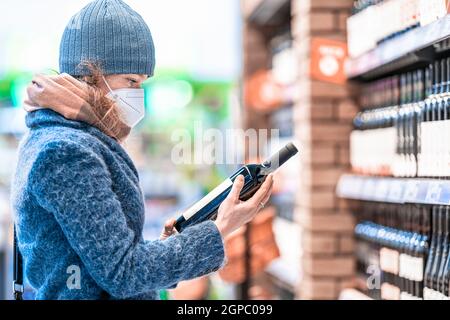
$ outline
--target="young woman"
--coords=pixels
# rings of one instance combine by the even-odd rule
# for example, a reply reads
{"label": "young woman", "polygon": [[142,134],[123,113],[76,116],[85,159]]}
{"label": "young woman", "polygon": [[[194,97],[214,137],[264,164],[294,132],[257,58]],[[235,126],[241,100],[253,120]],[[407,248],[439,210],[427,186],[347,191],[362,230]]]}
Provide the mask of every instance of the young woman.
{"label": "young woman", "polygon": [[36,76],[28,89],[28,114],[25,120],[30,132],[22,141],[12,189],[12,201],[18,232],[19,247],[24,257],[25,275],[37,292],[37,299],[158,299],[158,289],[175,287],[178,282],[198,277],[219,269],[225,262],[223,238],[253,218],[270,196],[273,180],[269,177],[253,198],[243,202],[239,200],[239,193],[243,185],[243,179],[237,179],[230,194],[220,207],[217,219],[193,226],[178,234],[173,230],[174,220],[168,221],[160,240],[143,240],[144,204],[137,171],[130,158],[120,144],[144,115],[142,82],[154,73],[154,48],[150,30],[141,17],[121,0],[98,0],[90,3],[71,19],[62,37],[60,49],[60,70],[62,74],[58,76]]}

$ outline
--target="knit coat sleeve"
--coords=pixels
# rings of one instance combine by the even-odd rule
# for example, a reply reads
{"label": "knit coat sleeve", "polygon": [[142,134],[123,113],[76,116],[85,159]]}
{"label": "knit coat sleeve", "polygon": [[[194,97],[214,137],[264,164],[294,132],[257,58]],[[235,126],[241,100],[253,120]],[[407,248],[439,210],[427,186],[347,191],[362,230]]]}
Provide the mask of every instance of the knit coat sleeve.
{"label": "knit coat sleeve", "polygon": [[223,240],[213,221],[208,221],[186,229],[183,233],[172,236],[165,240],[148,241],[139,239],[128,226],[121,205],[113,191],[112,179],[103,159],[93,152],[85,149],[75,143],[58,141],[50,143],[41,150],[33,165],[30,177],[32,192],[41,207],[53,214],[70,244],[97,283],[112,296],[119,298],[127,298],[152,290],[173,287],[176,283],[204,275],[217,270],[225,263]]}

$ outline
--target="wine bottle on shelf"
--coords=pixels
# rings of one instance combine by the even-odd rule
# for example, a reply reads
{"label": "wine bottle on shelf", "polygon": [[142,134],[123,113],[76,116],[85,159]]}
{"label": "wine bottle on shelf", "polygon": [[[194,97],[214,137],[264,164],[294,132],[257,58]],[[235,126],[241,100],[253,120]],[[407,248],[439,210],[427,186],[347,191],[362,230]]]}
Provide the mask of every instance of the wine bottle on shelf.
{"label": "wine bottle on shelf", "polygon": [[441,261],[442,253],[442,222],[444,214],[445,206],[437,206],[438,209],[436,213],[435,234],[435,239],[434,258],[431,265],[430,269],[429,290],[429,295],[428,299],[433,300],[440,299],[440,295],[438,289],[438,274]]}
{"label": "wine bottle on shelf", "polygon": [[402,177],[404,173],[405,163],[405,138],[406,140],[405,131],[405,117],[406,115],[404,105],[406,102],[406,75],[401,73],[400,78],[400,105],[397,116],[395,119],[395,124],[397,135],[396,144],[397,144],[395,161],[393,167],[393,175],[396,177]]}
{"label": "wine bottle on shelf", "polygon": [[434,260],[436,256],[437,236],[436,232],[437,228],[438,212],[438,206],[433,206],[432,209],[431,226],[432,224],[431,233],[431,241],[428,256],[426,263],[425,271],[424,276],[424,290],[423,294],[424,296],[424,300],[432,300],[432,271]]}
{"label": "wine bottle on shelf", "polygon": [[433,78],[433,65],[431,64],[424,70],[424,93],[423,100],[419,103],[420,109],[419,113],[418,136],[418,145],[419,145],[417,158],[418,160],[418,176],[423,177],[426,175],[428,158],[427,156],[428,148],[428,142],[427,138],[428,134],[429,109],[430,105],[429,102],[429,98],[432,94]]}
{"label": "wine bottle on shelf", "polygon": [[[437,137],[441,136],[444,130],[446,109],[445,108],[445,102],[444,95],[445,97],[446,79],[446,62],[444,58],[439,61],[440,71],[440,83],[438,89],[436,105],[436,111],[437,117],[436,121],[434,125],[434,131]],[[435,146],[435,157],[436,161],[435,172],[434,177],[441,177],[445,175],[445,168],[444,157],[446,146],[446,139],[438,139],[434,138]]]}
{"label": "wine bottle on shelf", "polygon": [[436,83],[439,79],[435,64],[431,63],[428,68],[428,74],[429,78],[428,81],[427,96],[424,102],[424,113],[423,120],[421,123],[421,152],[421,168],[422,166],[421,175],[423,177],[433,177],[434,158],[433,154],[434,150],[434,142],[435,138],[434,133],[434,128],[435,112],[434,112],[436,101],[436,91],[437,87]]}
{"label": "wine bottle on shelf", "polygon": [[399,206],[400,224],[395,227],[399,228],[400,226],[400,230],[396,230],[396,236],[398,237],[399,257],[399,273],[398,273],[400,285],[400,300],[407,300],[411,299],[412,295],[410,288],[410,282],[408,270],[410,253],[409,248],[409,244],[411,224],[410,222],[411,214],[410,205],[405,205],[403,206]]}
{"label": "wine bottle on shelf", "polygon": [[446,214],[445,221],[444,225],[446,229],[445,232],[447,251],[447,255],[445,259],[443,270],[441,276],[440,291],[442,295],[445,300],[450,300],[450,244],[450,209],[448,209]]}
{"label": "wine bottle on shelf", "polygon": [[413,94],[412,115],[411,125],[412,127],[411,132],[412,138],[411,144],[412,154],[412,158],[411,177],[418,177],[418,157],[420,144],[419,135],[419,129],[420,121],[422,106],[422,102],[424,98],[424,74],[422,69],[419,69],[414,73],[415,77],[414,81]]}
{"label": "wine bottle on shelf", "polygon": [[417,124],[416,123],[415,91],[414,91],[416,84],[417,79],[416,72],[409,72],[407,75],[407,81],[406,112],[407,116],[406,119],[406,161],[405,166],[404,177],[415,177],[417,172],[417,163],[416,158],[417,154],[415,144],[416,146],[415,128]]}
{"label": "wine bottle on shelf", "polygon": [[423,300],[423,277],[426,255],[428,251],[428,238],[427,234],[429,231],[429,207],[421,205],[416,207],[415,228],[415,232],[416,236],[414,240],[414,246],[410,263],[411,276],[413,288],[414,296],[415,299]]}
{"label": "wine bottle on shelf", "polygon": [[298,152],[297,148],[291,143],[288,144],[267,160],[261,164],[248,164],[243,166],[199,201],[186,210],[176,221],[175,228],[179,233],[188,227],[216,217],[218,209],[220,205],[230,192],[234,181],[240,175],[244,175],[244,185],[240,194],[240,200],[248,200],[259,188],[269,174],[274,172],[288,160]]}
{"label": "wine bottle on shelf", "polygon": [[[444,116],[441,134],[444,137],[448,137],[450,134],[450,56],[445,61],[446,69],[445,83],[443,84],[444,90],[442,97],[443,103],[444,113],[443,118]],[[442,139],[442,176],[446,177],[450,177],[450,148],[446,142],[447,139]]]}
{"label": "wine bottle on shelf", "polygon": [[438,125],[439,117],[439,111],[440,96],[439,96],[441,84],[441,73],[440,64],[439,60],[434,62],[434,77],[433,92],[431,98],[431,110],[430,129],[429,138],[430,152],[429,156],[430,160],[429,177],[433,178],[439,175],[438,170],[438,165],[439,161],[438,154],[438,145],[436,137],[440,135],[437,129]]}
{"label": "wine bottle on shelf", "polygon": [[446,299],[447,294],[445,290],[445,279],[446,275],[445,272],[445,268],[448,267],[447,264],[449,252],[449,221],[450,210],[447,205],[443,214],[441,218],[442,238],[442,249],[441,254],[440,265],[437,272],[437,283],[436,287],[438,294],[438,298],[442,299]]}

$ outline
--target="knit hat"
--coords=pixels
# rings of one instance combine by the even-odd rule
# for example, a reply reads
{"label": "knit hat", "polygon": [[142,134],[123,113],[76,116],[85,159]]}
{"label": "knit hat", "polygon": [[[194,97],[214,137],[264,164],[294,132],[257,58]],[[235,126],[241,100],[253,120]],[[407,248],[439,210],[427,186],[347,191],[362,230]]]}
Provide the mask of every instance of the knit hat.
{"label": "knit hat", "polygon": [[93,62],[99,64],[104,74],[145,74],[149,76],[153,75],[155,64],[155,51],[152,36],[149,28],[141,16],[121,0],[97,0],[90,3],[75,15],[71,19],[66,27],[61,40],[59,62],[60,72],[67,73],[71,75],[88,75],[89,71],[79,65],[83,62]]}

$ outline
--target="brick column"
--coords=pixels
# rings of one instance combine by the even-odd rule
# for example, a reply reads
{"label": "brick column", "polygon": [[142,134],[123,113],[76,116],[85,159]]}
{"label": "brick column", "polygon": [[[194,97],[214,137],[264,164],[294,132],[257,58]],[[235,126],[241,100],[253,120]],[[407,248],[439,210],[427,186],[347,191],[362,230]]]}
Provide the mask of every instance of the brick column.
{"label": "brick column", "polygon": [[[244,82],[257,71],[264,68],[267,68],[270,58],[267,46],[267,41],[264,36],[264,34],[257,28],[246,22],[243,27],[243,80]],[[253,112],[254,113],[245,112],[243,113],[244,119],[244,129],[250,128],[259,129],[268,127],[267,115],[263,113]]]}
{"label": "brick column", "polygon": [[299,62],[298,94],[294,108],[295,134],[300,144],[300,151],[301,179],[296,201],[296,209],[295,216],[302,229],[302,238],[303,254],[302,258],[303,277],[298,289],[297,297],[301,299],[336,299],[343,287],[351,286],[354,277],[353,232],[354,221],[346,201],[335,198],[335,189],[339,176],[349,168],[349,135],[352,128],[351,121],[358,108],[353,100],[352,88],[348,85],[337,85],[311,79],[309,72],[310,54],[309,44],[313,36],[345,41],[346,33],[346,19],[350,13],[353,0],[292,0],[292,32]]}

